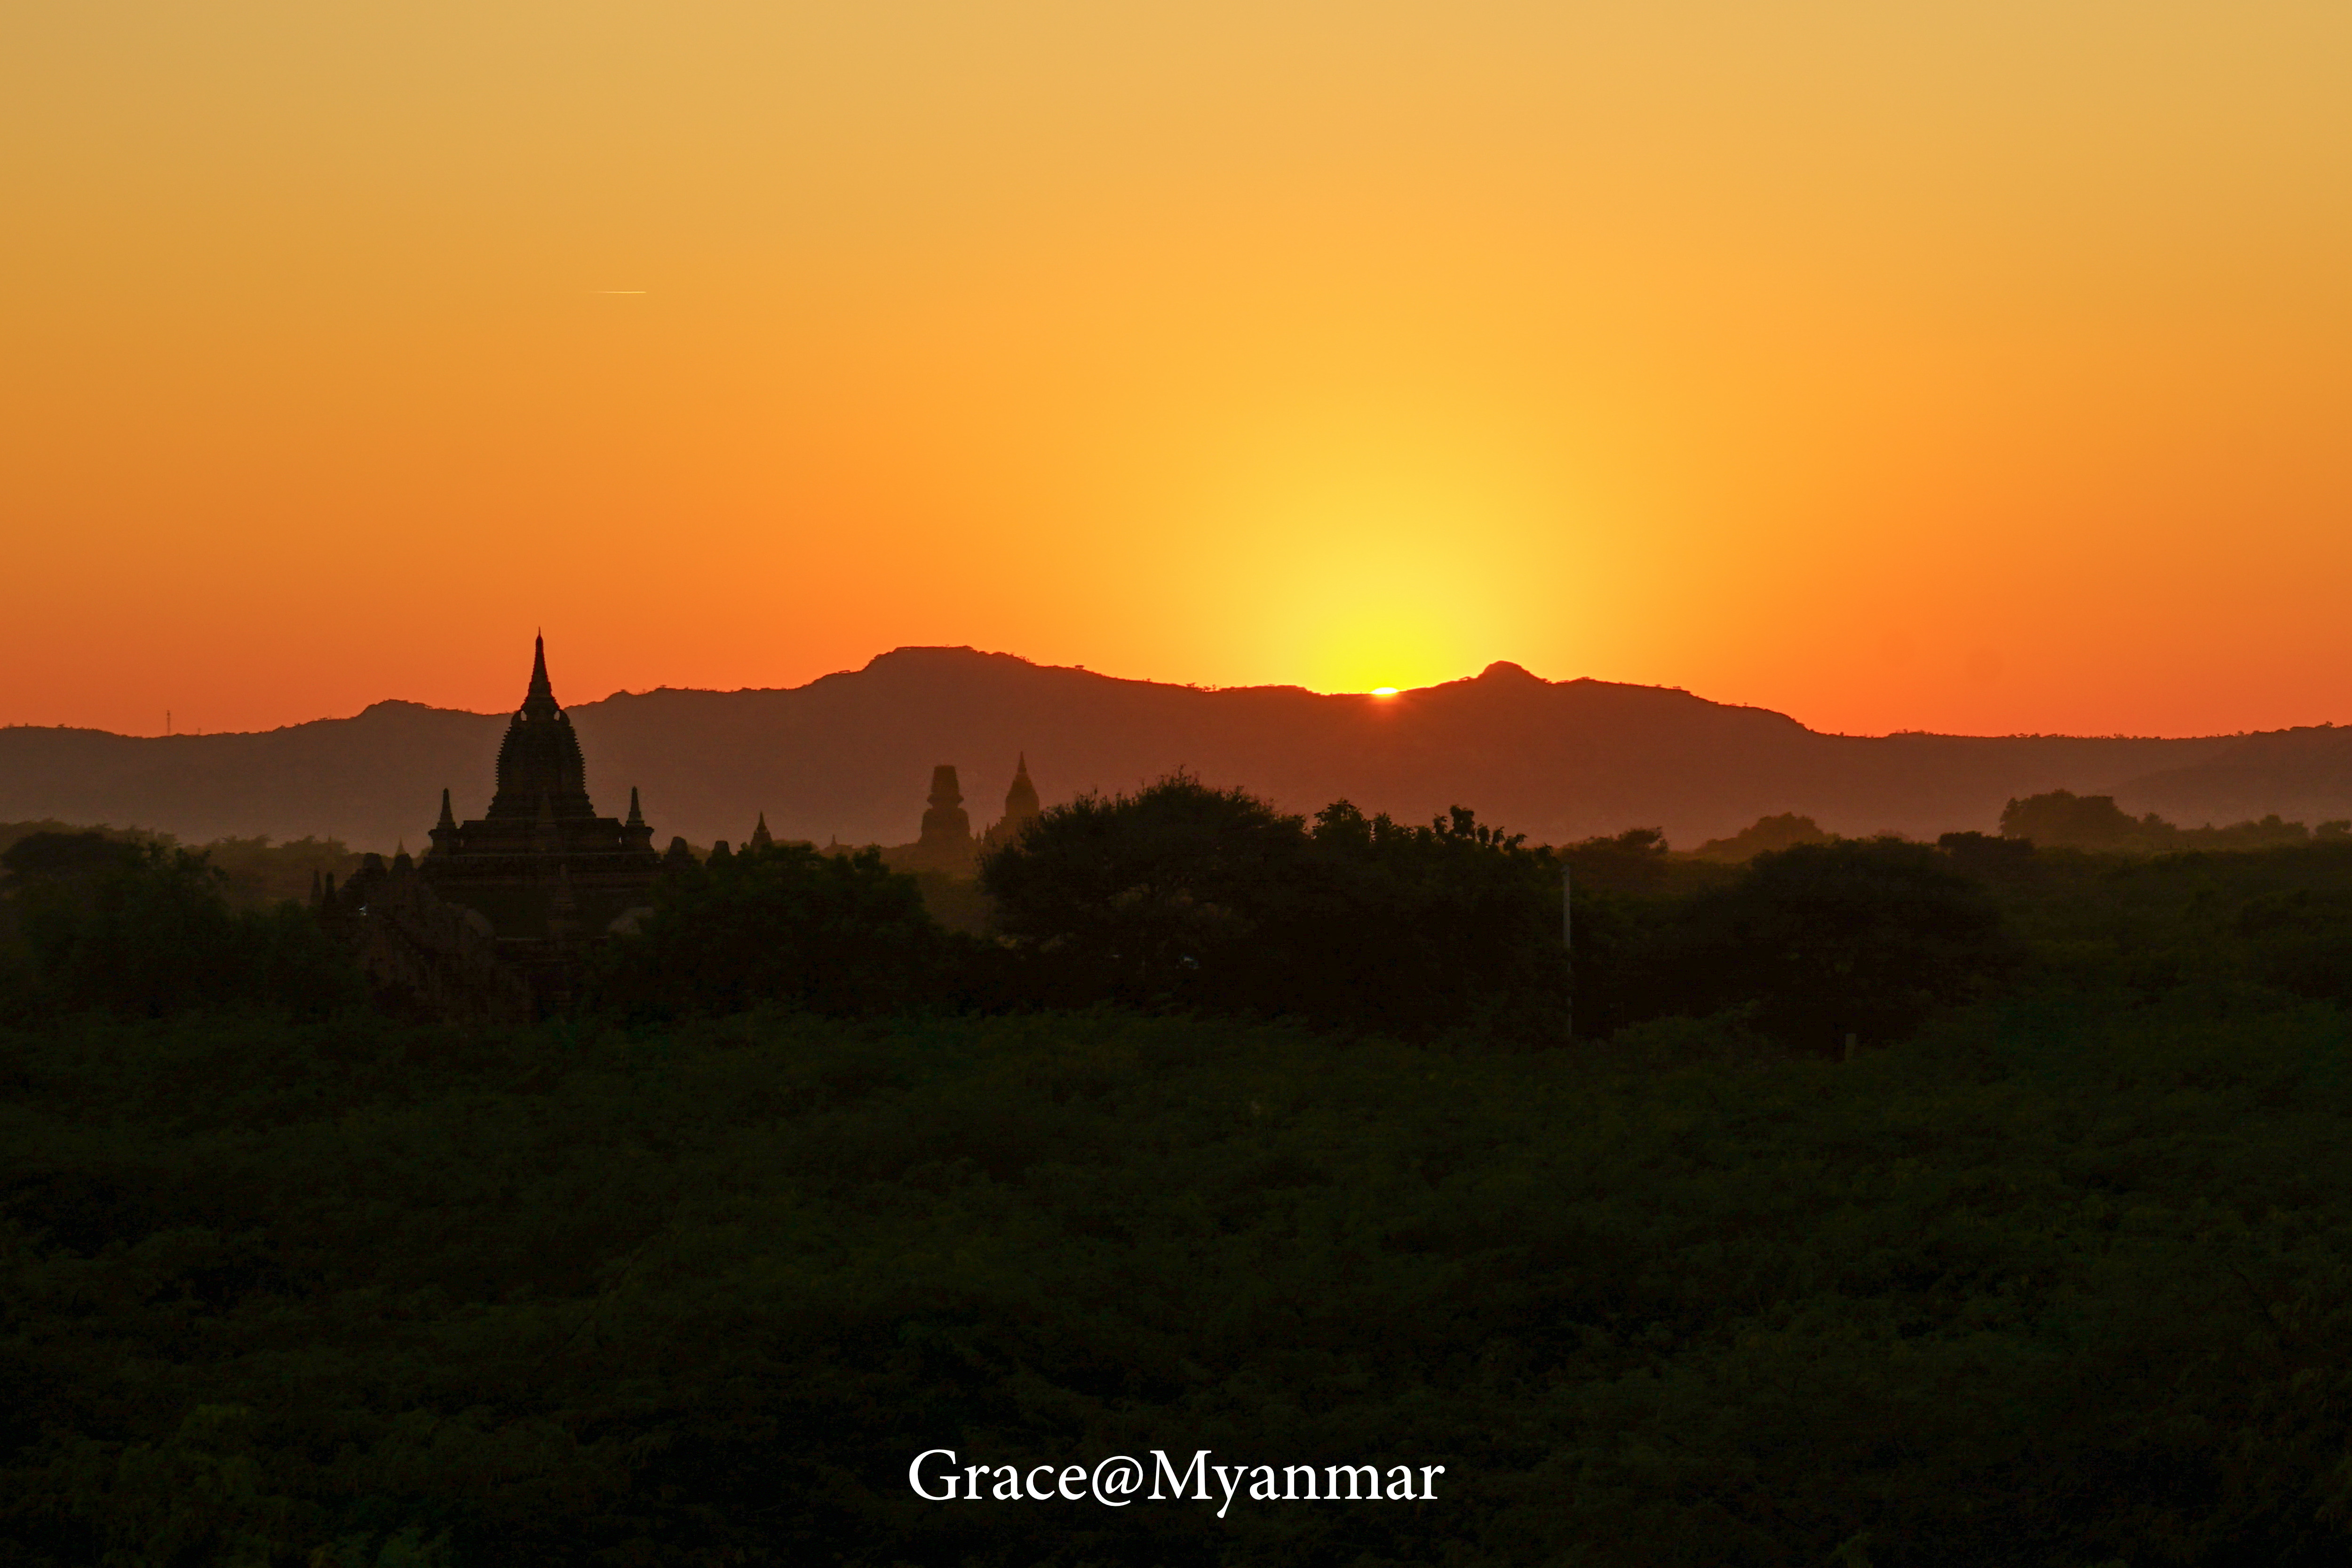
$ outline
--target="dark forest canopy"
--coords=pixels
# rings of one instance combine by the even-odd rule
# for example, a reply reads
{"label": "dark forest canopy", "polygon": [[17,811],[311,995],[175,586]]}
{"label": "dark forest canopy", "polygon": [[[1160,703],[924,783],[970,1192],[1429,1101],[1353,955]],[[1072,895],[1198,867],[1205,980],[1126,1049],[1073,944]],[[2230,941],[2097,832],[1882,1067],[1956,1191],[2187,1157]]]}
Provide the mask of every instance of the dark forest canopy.
{"label": "dark forest canopy", "polygon": [[[2054,794],[2011,804],[2012,826],[2106,838],[2092,859],[2039,856],[2029,836],[1947,835],[1937,847],[1814,836],[1801,817],[1766,818],[1740,838],[1788,845],[1748,856],[1675,856],[1654,828],[1544,848],[1456,810],[1426,825],[1402,824],[1336,802],[1309,820],[1180,773],[1130,795],[1087,796],[1055,808],[986,859],[965,930],[942,930],[925,909],[940,893],[879,862],[785,843],[695,863],[664,879],[635,933],[604,945],[588,992],[597,1006],[645,1020],[786,1005],[834,1015],[1118,1005],[1272,1017],[1415,1037],[1474,1035],[1516,1049],[1601,1035],[1654,1017],[1735,1014],[1782,1048],[1832,1053],[1900,1040],[1937,1011],[1983,994],[2019,963],[2020,889],[2089,888],[2178,829],[2121,817],[2109,801]],[[0,965],[15,995],[52,1010],[90,1005],[158,1012],[240,1005],[311,1008],[348,991],[295,910],[256,895],[351,862],[340,845],[229,842],[192,852],[136,832],[41,830],[0,851]],[[2224,951],[2318,943],[2332,895],[2288,874],[2253,893]],[[2323,867],[2344,837],[2333,824],[2270,837],[2310,853],[2240,858],[2242,868]],[[111,985],[102,973],[143,952],[173,955],[136,984]],[[2274,974],[2294,967],[2275,955],[2246,963]],[[1562,943],[1564,911],[1577,933],[1573,959]],[[1573,883],[1573,910],[1561,909],[1562,874]]]}
{"label": "dark forest canopy", "polygon": [[[674,870],[575,1013],[530,1027],[430,1027],[372,1014],[344,954],[301,908],[242,908],[205,855],[114,834],[28,834],[0,862],[0,1563],[216,1562],[367,1568],[605,1561],[1184,1564],[1460,1562],[1609,1564],[2335,1563],[2349,1546],[2340,1461],[2351,1445],[2352,845],[2333,835],[2254,848],[2086,850],[1990,836],[1793,843],[1737,863],[1677,856],[1650,829],[1544,849],[1461,813],[1404,825],[1336,804],[1308,819],[1182,777],[1053,811],[987,865],[996,934],[949,932],[879,860],[775,845]],[[907,1462],[931,1447],[1021,1467],[1161,1449],[1228,1462],[1444,1464],[1441,1504],[1249,1510],[929,1506],[906,1490]]]}
{"label": "dark forest canopy", "polygon": [[[2336,1006],[2129,984],[2025,993],[1854,1064],[1773,1060],[1733,1023],[1648,1025],[1586,1050],[1496,1055],[1117,1012],[859,1023],[764,1014],[646,1032],[559,1026],[480,1037],[376,1023],[87,1022],[0,1033],[10,1121],[0,1157],[8,1315],[0,1342],[0,1531],[19,1563],[173,1562],[459,1565],[589,1561],[1209,1564],[1449,1561],[1709,1568],[1726,1563],[2318,1563],[2341,1560],[2352,1250],[2346,1017]],[[931,1447],[1019,1467],[1207,1447],[1217,1462],[1444,1464],[1441,1507],[940,1508],[907,1492],[908,1460]]]}
{"label": "dark forest canopy", "polygon": [[1559,877],[1551,857],[1457,810],[1424,826],[1370,816],[1339,801],[1308,820],[1281,814],[1239,789],[1216,790],[1181,773],[1130,796],[1088,797],[1048,810],[1014,842],[984,860],[981,879],[1011,952],[1053,995],[1271,1016],[1413,1035],[1503,1020],[1538,1038],[1564,1026],[1570,976],[1561,944]]}
{"label": "dark forest canopy", "polygon": [[240,908],[229,899],[230,878],[205,856],[161,842],[88,833],[35,832],[0,850],[0,1015],[98,1011],[135,1017],[259,1010],[316,1015],[357,1007],[366,994],[353,962],[302,906],[289,900]]}
{"label": "dark forest canopy", "polygon": [[306,899],[314,875],[330,874],[345,879],[360,866],[362,856],[339,840],[305,837],[278,843],[268,837],[222,838],[198,846],[181,846],[173,836],[137,827],[81,826],[51,820],[0,824],[0,854],[22,839],[40,835],[94,836],[112,841],[187,847],[202,856],[223,875],[223,889],[231,901],[246,908]]}
{"label": "dark forest canopy", "polygon": [[2239,849],[2352,839],[2352,820],[2326,820],[2313,829],[2301,823],[2283,821],[2277,814],[2225,826],[2181,827],[2149,812],[2136,819],[2120,809],[2111,795],[2080,795],[2062,789],[2009,802],[2000,817],[2002,837],[2026,840],[2044,847],[2064,847],[2106,852],[2147,854],[2199,849]]}

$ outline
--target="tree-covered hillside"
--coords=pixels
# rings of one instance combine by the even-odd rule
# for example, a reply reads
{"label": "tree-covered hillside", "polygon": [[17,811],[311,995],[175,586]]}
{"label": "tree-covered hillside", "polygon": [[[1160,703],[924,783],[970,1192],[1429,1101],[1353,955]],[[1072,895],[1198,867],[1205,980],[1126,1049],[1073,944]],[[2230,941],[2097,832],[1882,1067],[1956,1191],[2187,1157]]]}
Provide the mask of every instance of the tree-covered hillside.
{"label": "tree-covered hillside", "polygon": [[[2108,855],[1991,837],[1796,843],[1740,864],[1670,857],[1654,831],[1538,849],[1459,812],[1423,828],[1332,806],[1310,820],[1181,778],[1055,812],[987,865],[996,935],[945,932],[881,861],[777,845],[667,872],[639,930],[604,949],[577,1009],[530,1027],[436,1027],[384,1015],[331,928],[295,905],[245,910],[204,855],[96,834],[29,834],[0,860],[0,1565],[260,1563],[292,1568],[536,1563],[1307,1564],[2336,1563],[2352,1529],[2352,844]],[[1154,1451],[1251,1478],[1227,1500],[1040,1500],[1034,1477]],[[1255,1477],[1360,1465],[1440,1479],[1426,1500],[1267,1501]],[[989,1468],[982,1500],[925,1501],[908,1467],[930,1449]]]}
{"label": "tree-covered hillside", "polygon": [[[6,1209],[5,1561],[18,1563],[2023,1563],[2332,1562],[2344,1552],[2352,1366],[2352,1041],[2336,1007],[2261,995],[2011,997],[1852,1064],[1782,1058],[1727,1025],[1659,1024],[1589,1049],[1488,1055],[1117,1012],[854,1024],[761,1015],[638,1034],[557,1025],[486,1039],[380,1024],[98,1023],[5,1037]],[[1215,1463],[1445,1465],[1435,1502],[1360,1504],[923,1503],[906,1486],[908,1460],[935,1447],[993,1467],[1212,1449]]]}

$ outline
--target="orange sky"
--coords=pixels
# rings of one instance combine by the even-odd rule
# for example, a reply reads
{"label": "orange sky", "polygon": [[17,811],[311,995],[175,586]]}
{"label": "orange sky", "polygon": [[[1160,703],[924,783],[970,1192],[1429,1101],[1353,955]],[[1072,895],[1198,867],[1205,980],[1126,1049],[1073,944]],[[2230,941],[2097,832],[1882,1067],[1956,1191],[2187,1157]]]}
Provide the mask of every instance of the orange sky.
{"label": "orange sky", "polygon": [[534,626],[546,626],[561,693],[797,683],[901,643],[964,643],[1150,679],[1354,689],[1447,679],[1498,659],[1774,706],[1821,728],[2187,733],[2352,718],[2352,6],[2305,3],[417,3],[363,5],[23,0],[0,21],[0,721],[222,730],[348,712],[385,695],[491,710],[515,700]]}

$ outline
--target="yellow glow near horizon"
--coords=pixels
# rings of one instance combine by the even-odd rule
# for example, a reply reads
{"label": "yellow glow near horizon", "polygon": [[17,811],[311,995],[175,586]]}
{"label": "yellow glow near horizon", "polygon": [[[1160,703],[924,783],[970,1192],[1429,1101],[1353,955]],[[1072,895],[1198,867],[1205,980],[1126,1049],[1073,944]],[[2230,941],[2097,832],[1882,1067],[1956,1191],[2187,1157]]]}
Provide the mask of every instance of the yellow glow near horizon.
{"label": "yellow glow near horizon", "polygon": [[1197,586],[1200,600],[1226,602],[1233,650],[1274,680],[1334,693],[1429,686],[1476,672],[1542,624],[1546,584],[1558,569],[1569,504],[1547,469],[1572,445],[1545,438],[1455,369],[1415,385],[1381,385],[1334,345],[1322,345],[1324,363],[1302,365],[1307,344],[1266,343],[1276,355],[1253,396],[1199,413],[1201,454],[1192,481],[1168,501],[1174,525],[1200,545],[1195,558],[1213,574]]}
{"label": "yellow glow near horizon", "polygon": [[1371,689],[1371,696],[1386,698],[1398,695],[1399,689],[1392,686],[1383,686]]}

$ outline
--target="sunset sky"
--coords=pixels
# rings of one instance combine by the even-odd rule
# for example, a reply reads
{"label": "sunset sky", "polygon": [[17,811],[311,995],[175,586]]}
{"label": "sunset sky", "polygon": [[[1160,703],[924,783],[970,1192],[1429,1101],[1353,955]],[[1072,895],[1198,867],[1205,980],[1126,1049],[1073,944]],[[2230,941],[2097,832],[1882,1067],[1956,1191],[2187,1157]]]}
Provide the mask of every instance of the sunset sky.
{"label": "sunset sky", "polygon": [[659,686],[793,685],[902,644],[963,644],[1154,679],[1357,690],[1455,679],[1496,659],[1775,707],[1825,730],[2194,733],[2352,719],[2352,9],[2341,0],[1783,4],[1766,0],[934,4],[16,2],[0,16],[0,722],[224,730],[348,713],[385,696],[490,710],[516,701],[539,626],[567,701]]}

